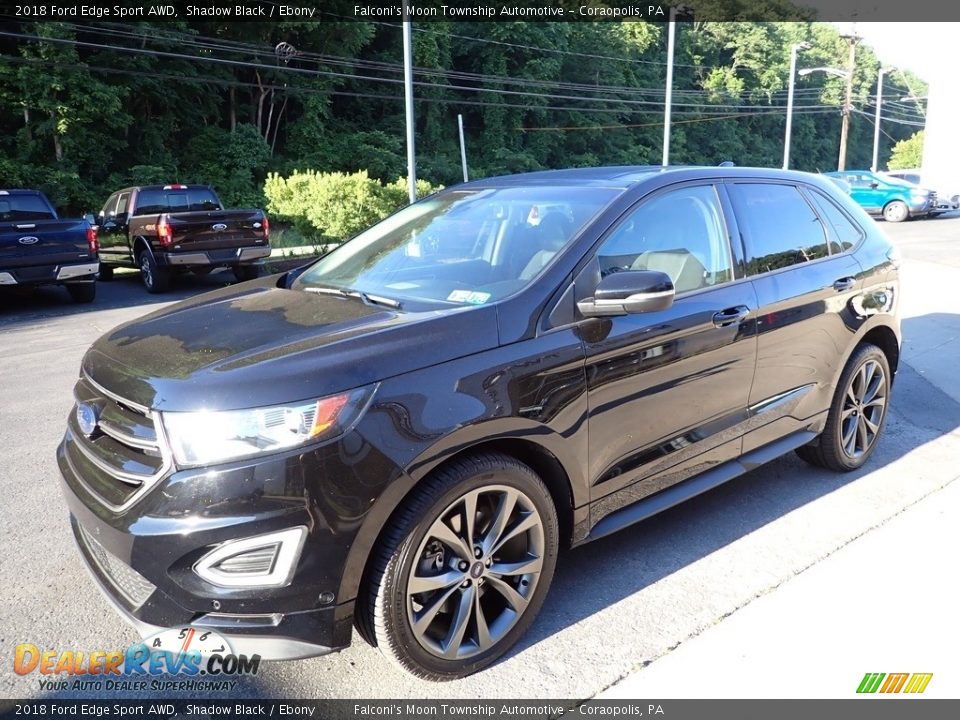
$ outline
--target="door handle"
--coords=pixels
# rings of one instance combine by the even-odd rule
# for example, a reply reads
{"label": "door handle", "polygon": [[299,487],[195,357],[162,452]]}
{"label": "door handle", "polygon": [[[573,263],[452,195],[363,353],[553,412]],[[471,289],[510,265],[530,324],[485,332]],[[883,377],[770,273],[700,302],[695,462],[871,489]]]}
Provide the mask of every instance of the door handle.
{"label": "door handle", "polygon": [[854,288],[856,284],[855,278],[851,277],[847,277],[836,280],[833,284],[834,291],[841,292],[849,291]]}
{"label": "door handle", "polygon": [[713,322],[716,327],[726,327],[741,322],[749,313],[749,308],[741,305],[718,312],[713,315]]}

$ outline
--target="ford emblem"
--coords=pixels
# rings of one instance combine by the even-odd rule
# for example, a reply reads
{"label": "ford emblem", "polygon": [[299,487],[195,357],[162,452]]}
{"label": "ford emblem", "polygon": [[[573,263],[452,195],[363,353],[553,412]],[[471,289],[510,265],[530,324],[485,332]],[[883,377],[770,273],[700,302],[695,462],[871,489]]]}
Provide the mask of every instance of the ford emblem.
{"label": "ford emblem", "polygon": [[24,245],[31,245],[37,243],[39,240],[39,238],[35,236],[26,236],[18,238],[18,243]]}
{"label": "ford emblem", "polygon": [[89,437],[96,431],[98,422],[98,411],[96,407],[88,403],[79,403],[76,409],[76,418],[79,428],[85,435]]}
{"label": "ford emblem", "polygon": [[213,225],[212,224],[212,229],[217,232],[219,232],[223,231],[227,229],[227,225],[222,223],[218,223]]}

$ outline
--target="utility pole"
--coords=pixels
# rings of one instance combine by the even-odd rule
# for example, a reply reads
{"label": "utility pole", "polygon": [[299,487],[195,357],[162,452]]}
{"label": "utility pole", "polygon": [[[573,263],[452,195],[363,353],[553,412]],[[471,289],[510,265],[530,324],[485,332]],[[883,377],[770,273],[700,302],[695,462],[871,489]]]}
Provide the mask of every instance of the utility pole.
{"label": "utility pole", "polygon": [[667,166],[669,162],[671,123],[673,68],[676,16],[677,9],[671,6],[669,9],[667,65],[666,78],[664,119],[662,165]]}
{"label": "utility pole", "polygon": [[463,118],[462,114],[458,114],[458,121],[459,137],[461,158],[463,177],[464,182],[468,182],[468,169],[465,145],[464,135]]}
{"label": "utility pole", "polygon": [[879,169],[878,164],[879,143],[881,120],[881,111],[883,99],[883,77],[890,69],[881,67],[878,71],[876,107],[874,131],[873,153],[871,170],[876,173]]}
{"label": "utility pole", "polygon": [[792,122],[797,57],[797,53],[802,50],[807,50],[811,48],[810,43],[803,42],[792,45],[789,68],[788,99],[782,169],[789,169]]}
{"label": "utility pole", "polygon": [[415,127],[414,115],[413,98],[412,20],[408,14],[409,10],[408,0],[403,0],[402,6],[403,10],[402,26],[403,32],[404,76],[407,157],[408,169],[408,189],[410,202],[414,203],[417,199],[416,194]]}
{"label": "utility pole", "polygon": [[849,46],[845,103],[843,111],[841,134],[838,164],[838,171],[843,171],[845,167],[846,154],[848,142],[850,116],[852,111],[852,100],[853,80],[855,68],[855,60],[856,44],[859,38],[856,34],[846,36]]}

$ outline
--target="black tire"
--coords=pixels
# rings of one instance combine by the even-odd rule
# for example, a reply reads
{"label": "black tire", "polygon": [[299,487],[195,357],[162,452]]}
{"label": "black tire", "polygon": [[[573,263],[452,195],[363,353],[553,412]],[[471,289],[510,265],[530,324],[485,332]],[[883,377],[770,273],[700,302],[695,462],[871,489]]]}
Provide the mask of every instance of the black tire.
{"label": "black tire", "polygon": [[883,216],[886,221],[891,222],[901,222],[910,218],[910,214],[909,209],[905,203],[899,200],[894,200],[883,207]]}
{"label": "black tire", "polygon": [[[879,347],[871,344],[862,344],[855,350],[840,378],[823,432],[814,443],[799,448],[796,453],[810,464],[840,472],[852,471],[864,465],[876,448],[887,418],[892,378],[887,357]],[[880,373],[876,390],[871,392],[872,385],[877,379],[876,371]]]}
{"label": "black tire", "polygon": [[260,266],[253,264],[247,264],[245,265],[234,265],[232,269],[237,281],[242,282],[257,279],[260,274]]}
{"label": "black tire", "polygon": [[114,280],[114,270],[113,266],[108,266],[101,263],[99,267],[98,280],[108,282]]}
{"label": "black tire", "polygon": [[167,269],[159,267],[149,252],[143,251],[138,255],[138,264],[142,281],[148,292],[152,294],[157,294],[166,292],[170,289],[171,276]]}
{"label": "black tire", "polygon": [[68,283],[65,286],[73,302],[80,304],[86,304],[94,301],[96,293],[96,282],[86,282],[84,283]]}
{"label": "black tire", "polygon": [[[508,651],[535,619],[552,581],[560,539],[556,510],[545,484],[529,467],[511,457],[495,453],[484,453],[455,461],[423,481],[390,520],[368,562],[357,605],[357,625],[363,637],[397,665],[419,677],[436,681],[455,680],[488,667]],[[446,544],[434,534],[440,528],[456,540],[460,534],[473,540]],[[472,526],[465,521],[471,497],[474,509]],[[468,561],[463,559],[470,544],[475,548]],[[540,568],[526,575],[518,571]],[[415,590],[428,582],[429,590]]]}

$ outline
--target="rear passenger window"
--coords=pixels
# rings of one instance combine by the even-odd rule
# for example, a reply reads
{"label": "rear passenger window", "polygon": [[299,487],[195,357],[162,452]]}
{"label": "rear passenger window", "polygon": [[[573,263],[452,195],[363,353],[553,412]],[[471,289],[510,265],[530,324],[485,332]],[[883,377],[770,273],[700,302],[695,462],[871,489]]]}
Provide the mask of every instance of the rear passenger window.
{"label": "rear passenger window", "polygon": [[833,202],[818,192],[811,190],[809,193],[820,214],[826,221],[831,231],[830,252],[834,254],[851,249],[858,244],[863,236],[861,229],[854,224]]}
{"label": "rear passenger window", "polygon": [[746,245],[748,275],[760,274],[828,256],[827,238],[820,219],[795,186],[779,184],[755,183],[734,183],[729,186]]}

